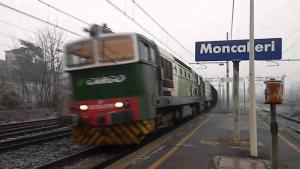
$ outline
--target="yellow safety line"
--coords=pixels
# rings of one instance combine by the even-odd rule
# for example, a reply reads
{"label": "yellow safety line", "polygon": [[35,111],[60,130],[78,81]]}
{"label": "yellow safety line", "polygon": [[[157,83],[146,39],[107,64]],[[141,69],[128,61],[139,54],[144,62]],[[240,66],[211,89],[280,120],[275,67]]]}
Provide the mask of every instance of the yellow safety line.
{"label": "yellow safety line", "polygon": [[176,146],[172,147],[170,151],[168,152],[167,153],[167,154],[163,156],[157,161],[149,167],[147,168],[150,169],[155,169],[159,167],[161,165],[168,159],[179,149],[181,145],[185,143],[188,139],[196,133],[208,120],[214,116],[214,114],[211,114],[207,119],[202,122],[193,130],[178,143],[177,142]]}
{"label": "yellow safety line", "polygon": [[292,143],[286,138],[282,135],[280,134],[282,133],[278,133],[279,138],[284,142],[287,144],[293,149],[297,152],[300,153],[300,148],[295,145]]}
{"label": "yellow safety line", "polygon": [[[298,153],[300,153],[300,148],[298,147],[290,141],[279,132],[278,133],[278,137],[284,142],[288,145],[294,150]],[[269,127],[266,122],[264,122],[262,121],[264,125],[268,128],[269,128]]]}

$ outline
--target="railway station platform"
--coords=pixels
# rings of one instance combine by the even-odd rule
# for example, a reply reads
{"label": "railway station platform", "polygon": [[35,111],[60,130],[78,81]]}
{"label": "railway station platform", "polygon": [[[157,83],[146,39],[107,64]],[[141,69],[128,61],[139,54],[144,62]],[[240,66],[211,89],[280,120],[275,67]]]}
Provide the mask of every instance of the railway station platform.
{"label": "railway station platform", "polygon": [[[146,168],[153,169],[157,168],[160,169],[264,169],[271,168],[270,156],[271,150],[271,133],[268,124],[257,119],[258,145],[259,156],[255,158],[250,158],[249,139],[249,117],[248,113],[240,113],[240,125],[241,143],[235,143],[232,141],[233,135],[233,118],[231,113],[227,110],[219,108],[215,108],[209,113],[202,115],[191,125],[180,132],[164,145],[138,160],[137,160],[127,168],[134,169],[142,169]],[[278,145],[279,163],[280,169],[299,169],[300,165],[300,156],[299,141],[298,143],[287,135],[279,132]]]}

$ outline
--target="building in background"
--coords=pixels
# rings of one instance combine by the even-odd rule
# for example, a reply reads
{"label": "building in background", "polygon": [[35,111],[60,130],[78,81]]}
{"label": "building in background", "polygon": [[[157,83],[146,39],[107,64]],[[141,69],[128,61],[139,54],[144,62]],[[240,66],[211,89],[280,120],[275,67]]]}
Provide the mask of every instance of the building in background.
{"label": "building in background", "polygon": [[15,50],[7,50],[9,51],[5,51],[5,61],[8,65],[12,65],[16,58],[15,54],[12,52]]}
{"label": "building in background", "polygon": [[4,71],[6,67],[6,62],[5,61],[0,59],[0,72]]}

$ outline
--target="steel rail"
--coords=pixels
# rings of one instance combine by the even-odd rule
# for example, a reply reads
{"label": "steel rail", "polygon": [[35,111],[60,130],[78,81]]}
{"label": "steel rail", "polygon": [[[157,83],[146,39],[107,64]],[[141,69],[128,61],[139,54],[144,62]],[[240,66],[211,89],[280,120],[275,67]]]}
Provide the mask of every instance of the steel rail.
{"label": "steel rail", "polygon": [[[296,125],[294,124],[299,125],[300,125],[300,120],[294,119],[290,117],[280,114],[277,113],[276,116],[289,121],[290,122],[294,123],[292,127],[290,124],[283,123],[281,119],[281,121],[279,120],[277,121],[293,131],[299,134],[300,134],[300,128],[294,126]],[[267,109],[262,109],[263,111],[269,114],[271,112]]]}
{"label": "steel rail", "polygon": [[58,159],[56,160],[51,161],[45,164],[44,164],[34,168],[36,169],[40,169],[59,168],[63,168],[63,166],[70,166],[74,165],[74,161],[76,163],[80,163],[80,161],[84,161],[85,159],[91,157],[89,156],[98,155],[96,156],[102,155],[104,156],[104,160],[96,159],[91,163],[95,164],[89,167],[90,168],[104,168],[109,165],[118,160],[133,151],[131,150],[124,150],[120,152],[113,152],[113,153],[108,150],[107,147],[101,147],[93,146],[95,147],[90,147],[86,149]]}
{"label": "steel rail", "polygon": [[16,122],[8,123],[0,124],[0,131],[5,129],[12,128],[22,127],[30,125],[43,123],[47,122],[58,121],[58,118],[49,118],[45,119],[41,119],[29,121],[20,122]]}
{"label": "steel rail", "polygon": [[33,129],[32,127],[29,129],[26,128],[25,130],[15,131],[14,129],[13,131],[7,130],[7,132],[3,131],[4,132],[1,132],[0,136],[0,140],[2,140],[13,137],[22,136],[30,134],[32,134],[40,132],[52,130],[60,128],[63,128],[58,124],[46,124],[48,125],[39,126],[35,126]]}
{"label": "steel rail", "polygon": [[30,130],[40,128],[47,126],[59,125],[59,122],[45,122],[47,123],[42,123],[29,125],[16,127],[10,128],[8,128],[0,129],[0,135],[8,133],[19,132],[27,130]]}
{"label": "steel rail", "polygon": [[70,128],[62,128],[55,130],[41,133],[35,134],[28,136],[23,136],[0,141],[0,149],[1,151],[13,149],[21,147],[27,145],[35,144],[41,142],[48,141],[54,139],[56,139],[69,136],[71,135],[70,130]]}

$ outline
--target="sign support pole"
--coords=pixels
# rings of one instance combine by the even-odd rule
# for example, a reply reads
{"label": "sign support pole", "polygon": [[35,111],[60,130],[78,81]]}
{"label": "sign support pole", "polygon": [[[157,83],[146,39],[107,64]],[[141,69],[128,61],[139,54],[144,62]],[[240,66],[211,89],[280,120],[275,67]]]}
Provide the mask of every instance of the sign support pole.
{"label": "sign support pole", "polygon": [[[229,83],[230,82],[226,81],[226,103],[228,110],[229,108]],[[230,62],[226,61],[226,78],[229,79],[229,63]]]}
{"label": "sign support pole", "polygon": [[[226,81],[226,103],[228,110],[229,108],[229,83],[230,82]],[[226,61],[226,77],[228,80],[229,76],[229,63],[230,62]],[[227,41],[228,39],[228,31],[226,35],[227,35]]]}
{"label": "sign support pole", "polygon": [[255,157],[258,156],[257,147],[257,134],[256,115],[256,103],[255,84],[255,65],[254,61],[255,57],[254,56],[254,0],[250,0],[250,38],[249,36],[250,41],[249,62],[249,82],[250,92],[249,90],[250,98],[250,106],[249,113],[250,133],[250,155]]}
{"label": "sign support pole", "polygon": [[245,78],[243,82],[244,96],[243,94],[244,98],[244,113],[246,113],[246,98],[245,85]]}
{"label": "sign support pole", "polygon": [[225,101],[225,92],[224,88],[225,90],[224,86],[224,82],[220,83],[222,84],[222,102],[224,105]]}
{"label": "sign support pole", "polygon": [[234,140],[235,142],[239,142],[240,140],[240,134],[239,117],[239,61],[233,61],[233,105],[234,109],[233,109],[234,127]]}

